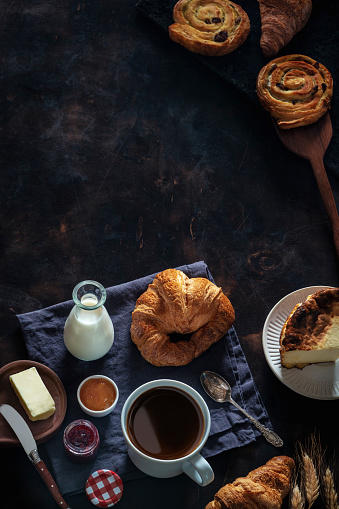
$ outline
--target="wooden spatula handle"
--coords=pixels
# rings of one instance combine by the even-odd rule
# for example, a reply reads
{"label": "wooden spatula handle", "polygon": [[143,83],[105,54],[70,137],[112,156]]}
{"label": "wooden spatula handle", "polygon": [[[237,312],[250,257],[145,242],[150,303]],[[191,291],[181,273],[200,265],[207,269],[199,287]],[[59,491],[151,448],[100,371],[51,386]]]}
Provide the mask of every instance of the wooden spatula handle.
{"label": "wooden spatula handle", "polygon": [[326,172],[323,162],[321,158],[312,157],[311,163],[321,196],[328,215],[331,223],[332,227],[334,242],[338,258],[339,258],[339,218],[337,209],[333,194]]}

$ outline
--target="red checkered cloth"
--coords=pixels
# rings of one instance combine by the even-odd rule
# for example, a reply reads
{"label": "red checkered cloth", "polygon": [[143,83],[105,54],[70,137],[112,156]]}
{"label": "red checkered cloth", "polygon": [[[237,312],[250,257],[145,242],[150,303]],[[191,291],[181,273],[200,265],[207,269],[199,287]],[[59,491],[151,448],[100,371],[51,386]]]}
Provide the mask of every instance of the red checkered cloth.
{"label": "red checkered cloth", "polygon": [[123,491],[123,484],[121,479],[117,474],[110,470],[102,469],[91,474],[86,483],[85,491],[88,498],[95,506],[102,508],[107,508],[112,507],[121,499]]}

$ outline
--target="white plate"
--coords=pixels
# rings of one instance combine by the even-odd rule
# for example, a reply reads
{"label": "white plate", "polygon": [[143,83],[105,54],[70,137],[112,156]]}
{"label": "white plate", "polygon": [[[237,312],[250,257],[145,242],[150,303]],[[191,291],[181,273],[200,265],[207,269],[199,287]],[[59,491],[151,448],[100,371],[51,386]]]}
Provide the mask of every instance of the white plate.
{"label": "white plate", "polygon": [[294,391],[304,396],[315,399],[324,400],[335,399],[339,398],[339,361],[319,364],[313,364],[306,366],[302,369],[294,368],[287,369],[281,365],[280,354],[280,333],[285,322],[295,305],[306,300],[309,295],[323,289],[330,288],[329,286],[313,286],[300,289],[287,295],[276,304],[269,314],[265,322],[263,332],[263,347],[265,356],[268,363],[273,372],[281,382]]}

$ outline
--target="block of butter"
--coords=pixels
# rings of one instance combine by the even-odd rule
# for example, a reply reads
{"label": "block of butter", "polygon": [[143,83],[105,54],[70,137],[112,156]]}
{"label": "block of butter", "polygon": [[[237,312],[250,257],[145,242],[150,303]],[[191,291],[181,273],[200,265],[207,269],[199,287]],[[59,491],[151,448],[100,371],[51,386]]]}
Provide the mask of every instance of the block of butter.
{"label": "block of butter", "polygon": [[35,367],[30,368],[12,375],[10,375],[10,382],[23,407],[31,421],[34,421],[46,419],[55,413],[55,403],[39,374]]}

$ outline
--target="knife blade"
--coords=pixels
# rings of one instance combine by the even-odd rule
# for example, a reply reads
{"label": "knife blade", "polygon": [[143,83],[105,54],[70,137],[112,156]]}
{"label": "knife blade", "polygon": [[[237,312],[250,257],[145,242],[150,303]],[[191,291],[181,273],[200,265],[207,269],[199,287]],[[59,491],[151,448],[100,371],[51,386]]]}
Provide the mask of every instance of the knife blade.
{"label": "knife blade", "polygon": [[2,404],[0,407],[0,412],[9,424],[18,438],[26,453],[30,457],[31,452],[37,449],[36,442],[29,427],[26,422],[18,412],[14,408],[7,404]]}
{"label": "knife blade", "polygon": [[36,442],[29,427],[21,415],[11,406],[7,404],[0,404],[0,412],[11,427],[19,440],[29,458],[39,473],[58,505],[60,507],[64,509],[72,509],[63,498],[55,482],[45,464],[39,456]]}

